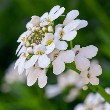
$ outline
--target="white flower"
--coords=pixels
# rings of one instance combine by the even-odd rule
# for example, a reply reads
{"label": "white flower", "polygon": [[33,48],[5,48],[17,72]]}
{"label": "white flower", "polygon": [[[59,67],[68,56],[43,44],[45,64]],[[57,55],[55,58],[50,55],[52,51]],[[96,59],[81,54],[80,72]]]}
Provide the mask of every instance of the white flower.
{"label": "white flower", "polygon": [[80,13],[76,10],[73,10],[69,12],[66,17],[63,23],[63,24],[58,25],[56,26],[55,35],[57,38],[64,40],[69,41],[73,40],[76,36],[77,34],[77,30],[78,30],[87,26],[88,25],[87,21],[83,20],[79,20],[79,19],[74,20],[79,14]]}
{"label": "white flower", "polygon": [[30,18],[32,18],[30,22],[27,23],[26,27],[27,29],[31,28],[31,29],[35,26],[39,26],[40,24],[40,17],[38,16],[33,16]]}
{"label": "white flower", "polygon": [[[76,21],[74,19],[79,15],[79,11],[77,10],[73,10],[69,12],[66,17],[63,23],[64,26],[72,22],[72,21]],[[76,30],[78,30],[87,26],[88,24],[88,22],[84,20],[80,20],[79,24],[78,25],[75,29]],[[74,25],[75,25],[75,24],[74,23]]]}
{"label": "white flower", "polygon": [[32,67],[38,60],[38,63],[39,67],[44,68],[48,67],[50,63],[50,59],[48,57],[45,53],[45,49],[46,51],[45,47],[46,46],[44,46],[40,44],[40,45],[35,46],[34,49],[34,55],[32,55],[32,57],[26,62],[25,67],[26,69]]}
{"label": "white flower", "polygon": [[37,80],[38,78],[38,84],[40,88],[43,88],[47,83],[46,69],[41,68],[37,66],[34,66],[32,67],[26,70],[28,71],[26,71],[27,77],[27,84],[28,86],[32,86]]}
{"label": "white flower", "polygon": [[45,36],[42,41],[41,43],[46,46],[46,50],[45,53],[48,54],[50,53],[56,48],[60,50],[66,50],[68,46],[68,45],[65,41],[61,41],[57,39],[55,39],[53,34],[52,33],[48,33],[46,34],[45,35]]}
{"label": "white flower", "polygon": [[[61,27],[57,27],[55,30],[55,34],[54,34],[56,38],[63,40],[69,41],[73,40],[76,36],[77,35],[77,31],[72,29],[74,28],[72,27],[71,26],[68,30],[67,28],[68,24],[67,26],[63,27],[65,28]],[[74,25],[73,24],[73,26],[74,26]]]}
{"label": "white flower", "polygon": [[58,6],[55,6],[51,9],[49,13],[47,12],[42,15],[40,19],[41,21],[40,26],[45,26],[51,23],[53,22],[51,21],[53,21],[59,17],[60,16],[61,16],[65,9],[64,7],[59,8],[61,7],[57,5]]}
{"label": "white flower", "polygon": [[80,48],[79,44],[78,46],[77,44],[72,50],[74,51],[76,56],[75,55],[75,60],[76,68],[81,71],[85,71],[86,70],[90,67],[90,63],[89,59],[94,58],[92,57],[96,56],[97,52],[98,52],[98,48],[92,45]]}
{"label": "white flower", "polygon": [[102,74],[102,69],[100,65],[97,64],[95,65],[89,68],[91,69],[84,71],[82,71],[80,75],[81,77],[82,82],[85,84],[91,83],[93,85],[98,85],[99,83],[99,79],[96,77]]}
{"label": "white flower", "polygon": [[51,53],[50,52],[49,58],[51,59],[53,67],[53,73],[57,75],[62,73],[65,69],[65,63],[70,63],[74,61],[74,57],[75,55],[73,51],[71,50],[64,51],[60,51],[56,49]]}

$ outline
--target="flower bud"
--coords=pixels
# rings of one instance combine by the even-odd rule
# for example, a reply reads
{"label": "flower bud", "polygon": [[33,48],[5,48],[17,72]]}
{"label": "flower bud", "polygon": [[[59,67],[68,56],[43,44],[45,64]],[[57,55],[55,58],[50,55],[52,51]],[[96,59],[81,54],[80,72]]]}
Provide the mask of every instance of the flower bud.
{"label": "flower bud", "polygon": [[30,47],[30,44],[28,40],[26,43],[27,48],[29,45]]}
{"label": "flower bud", "polygon": [[47,30],[46,27],[44,27],[41,29],[45,32]]}
{"label": "flower bud", "polygon": [[36,27],[33,27],[32,29],[33,33],[36,29]]}
{"label": "flower bud", "polygon": [[53,27],[51,26],[49,26],[48,29],[49,32],[53,32]]}
{"label": "flower bud", "polygon": [[88,86],[83,86],[83,90],[85,91],[88,90]]}
{"label": "flower bud", "polygon": [[28,53],[33,53],[33,51],[32,47],[28,47],[27,50]]}
{"label": "flower bud", "polygon": [[40,27],[36,27],[36,31],[39,31]]}
{"label": "flower bud", "polygon": [[32,16],[32,18],[30,22],[34,25],[32,26],[36,26],[40,24],[40,17],[38,16]]}

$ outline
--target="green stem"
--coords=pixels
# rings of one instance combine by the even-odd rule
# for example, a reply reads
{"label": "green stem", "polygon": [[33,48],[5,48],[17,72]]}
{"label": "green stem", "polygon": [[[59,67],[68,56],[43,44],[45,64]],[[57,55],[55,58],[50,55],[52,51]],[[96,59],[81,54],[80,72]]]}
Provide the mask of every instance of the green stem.
{"label": "green stem", "polygon": [[88,84],[88,87],[94,92],[98,92],[109,104],[110,102],[110,96],[104,89],[101,85],[94,86],[90,84]]}
{"label": "green stem", "polygon": [[[96,85],[96,86],[89,84],[88,83],[88,87],[94,92],[98,92],[109,104],[110,102],[110,96],[104,89],[101,85]],[[66,64],[66,68],[71,69],[75,71],[80,74],[80,71],[75,68],[75,64],[73,62],[70,64]]]}
{"label": "green stem", "polygon": [[73,46],[73,43],[71,39],[70,43],[70,47],[72,50]]}

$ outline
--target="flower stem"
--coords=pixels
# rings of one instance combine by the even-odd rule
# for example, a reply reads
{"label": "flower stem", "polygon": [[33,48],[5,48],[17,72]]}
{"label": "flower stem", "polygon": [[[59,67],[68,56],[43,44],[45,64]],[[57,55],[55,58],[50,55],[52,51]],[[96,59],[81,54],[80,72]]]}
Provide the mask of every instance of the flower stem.
{"label": "flower stem", "polygon": [[70,43],[70,47],[72,50],[73,46],[73,43],[71,39]]}
{"label": "flower stem", "polygon": [[98,92],[109,104],[110,102],[110,96],[104,89],[101,85],[94,86],[90,84],[87,86],[94,92]]}
{"label": "flower stem", "polygon": [[[110,96],[104,89],[101,85],[99,85],[93,86],[95,85],[88,84],[88,86],[93,92],[97,92],[104,98],[106,102],[110,103]],[[80,74],[80,71],[75,68],[75,64],[73,62],[69,64],[66,64],[66,68],[71,69],[75,71]]]}

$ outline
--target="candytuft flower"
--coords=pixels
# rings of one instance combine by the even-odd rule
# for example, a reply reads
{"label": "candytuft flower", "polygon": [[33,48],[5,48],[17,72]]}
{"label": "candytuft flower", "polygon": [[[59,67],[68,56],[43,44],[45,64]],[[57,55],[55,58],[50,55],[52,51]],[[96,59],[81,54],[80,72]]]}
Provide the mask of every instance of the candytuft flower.
{"label": "candytuft flower", "polygon": [[42,15],[40,19],[41,21],[40,26],[45,26],[51,23],[53,22],[51,21],[53,21],[63,14],[63,13],[65,10],[65,8],[63,7],[59,8],[61,7],[57,5],[58,6],[55,6],[51,9],[49,13],[47,12]]}
{"label": "candytuft flower", "polygon": [[52,62],[53,68],[53,73],[57,75],[62,73],[65,69],[65,63],[70,63],[74,61],[74,57],[75,55],[73,51],[71,50],[64,51],[60,51],[56,49],[56,50],[53,51],[49,56]]}
{"label": "candytuft flower", "polygon": [[46,69],[41,68],[36,65],[35,66],[28,69],[27,69],[26,73],[27,77],[27,85],[30,86],[32,86],[38,79],[38,84],[40,88],[43,88],[47,83]]}
{"label": "candytuft flower", "polygon": [[80,75],[81,77],[82,82],[85,84],[91,83],[93,85],[98,85],[99,83],[99,79],[96,77],[102,74],[102,69],[100,65],[99,64],[95,64],[95,65],[91,67],[90,65],[90,69],[86,70],[87,71],[82,71]]}
{"label": "candytuft flower", "polygon": [[77,34],[77,30],[78,30],[87,26],[88,25],[87,21],[83,20],[76,19],[75,21],[75,19],[79,14],[80,13],[76,10],[73,10],[69,12],[66,17],[63,23],[64,24],[57,25],[55,31],[56,29],[55,34],[55,36],[60,39],[64,40],[69,41],[73,40],[76,36]]}
{"label": "candytuft flower", "polygon": [[75,55],[75,60],[76,68],[81,71],[85,71],[86,70],[90,67],[90,63],[89,59],[91,59],[96,56],[97,52],[98,52],[98,48],[92,45],[80,48],[80,45],[76,45],[72,50],[74,51],[76,56]]}

